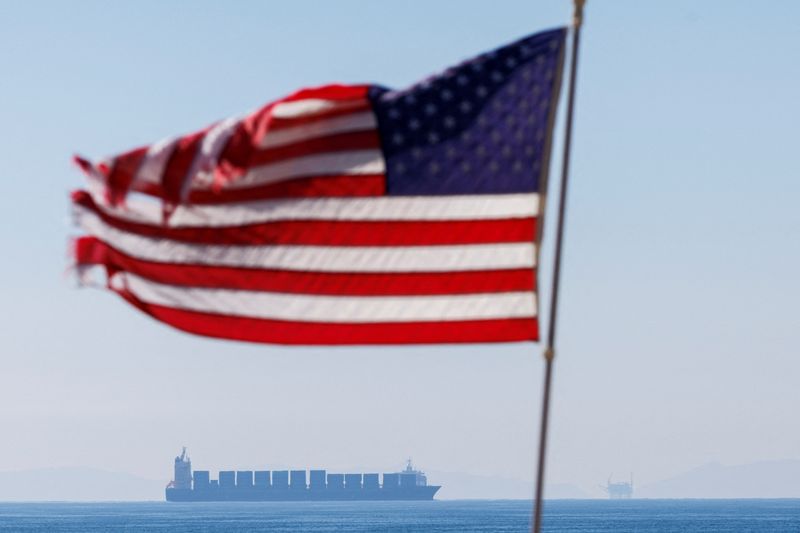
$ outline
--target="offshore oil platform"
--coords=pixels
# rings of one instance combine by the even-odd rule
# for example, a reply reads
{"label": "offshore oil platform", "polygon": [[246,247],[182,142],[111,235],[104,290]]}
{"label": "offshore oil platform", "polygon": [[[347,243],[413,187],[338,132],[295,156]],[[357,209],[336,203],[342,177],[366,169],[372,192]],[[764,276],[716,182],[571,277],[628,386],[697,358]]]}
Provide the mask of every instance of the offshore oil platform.
{"label": "offshore oil platform", "polygon": [[613,473],[609,478],[606,485],[603,489],[607,492],[609,499],[631,499],[633,495],[633,475],[631,473],[630,482],[612,482]]}
{"label": "offshore oil platform", "polygon": [[217,479],[211,479],[209,471],[192,471],[191,461],[183,447],[182,453],[174,460],[174,479],[166,486],[166,500],[177,502],[240,501],[296,501],[377,500],[431,500],[441,487],[427,484],[427,478],[423,472],[414,469],[409,458],[405,469],[399,472],[383,473],[382,477],[377,473],[328,473],[324,470],[309,470],[296,470],[220,471]]}

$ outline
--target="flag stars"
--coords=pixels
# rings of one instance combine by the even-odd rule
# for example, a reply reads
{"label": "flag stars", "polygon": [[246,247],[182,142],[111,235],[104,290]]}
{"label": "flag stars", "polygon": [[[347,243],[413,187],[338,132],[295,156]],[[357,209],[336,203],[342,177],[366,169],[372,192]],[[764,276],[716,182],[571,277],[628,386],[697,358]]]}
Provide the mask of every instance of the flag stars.
{"label": "flag stars", "polygon": [[388,111],[390,103],[395,103],[401,95],[401,91],[387,91],[379,95],[379,101],[383,102],[386,106]]}
{"label": "flag stars", "polygon": [[448,187],[459,180],[480,181],[476,188],[491,190],[534,177],[543,154],[544,138],[547,134],[552,79],[546,80],[547,73],[557,74],[557,53],[549,50],[549,40],[521,43],[441,72],[404,91],[386,91],[380,94],[376,109],[379,119],[389,173],[409,185],[399,185],[413,195],[416,187]]}

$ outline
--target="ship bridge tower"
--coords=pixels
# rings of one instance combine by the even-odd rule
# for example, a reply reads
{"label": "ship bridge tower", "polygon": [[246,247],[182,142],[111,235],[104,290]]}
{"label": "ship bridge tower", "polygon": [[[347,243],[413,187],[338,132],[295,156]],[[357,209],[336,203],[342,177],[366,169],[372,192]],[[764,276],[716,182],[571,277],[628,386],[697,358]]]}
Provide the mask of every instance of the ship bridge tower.
{"label": "ship bridge tower", "polygon": [[177,489],[192,489],[192,474],[191,461],[187,454],[187,449],[183,446],[181,455],[175,457],[174,464],[174,477],[170,487]]}
{"label": "ship bridge tower", "polygon": [[427,478],[424,472],[414,468],[412,463],[412,459],[409,457],[407,460],[405,469],[401,473],[401,475],[406,475],[408,480],[412,480],[414,481],[409,485],[413,486],[427,486]]}

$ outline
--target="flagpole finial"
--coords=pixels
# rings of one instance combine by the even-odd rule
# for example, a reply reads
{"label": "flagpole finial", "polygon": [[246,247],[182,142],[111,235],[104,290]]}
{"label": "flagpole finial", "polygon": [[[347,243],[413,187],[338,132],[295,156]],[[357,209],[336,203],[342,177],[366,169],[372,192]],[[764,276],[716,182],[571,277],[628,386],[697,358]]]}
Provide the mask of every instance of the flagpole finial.
{"label": "flagpole finial", "polygon": [[574,0],[573,27],[577,28],[582,25],[583,17],[583,10],[586,0]]}

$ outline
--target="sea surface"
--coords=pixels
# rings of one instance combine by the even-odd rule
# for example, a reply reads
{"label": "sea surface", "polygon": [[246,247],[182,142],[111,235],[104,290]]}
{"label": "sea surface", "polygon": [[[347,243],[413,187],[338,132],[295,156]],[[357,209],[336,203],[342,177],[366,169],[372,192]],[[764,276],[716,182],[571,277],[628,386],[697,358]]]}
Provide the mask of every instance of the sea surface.
{"label": "sea surface", "polygon": [[[309,532],[476,532],[529,532],[531,505],[528,501],[465,501],[397,502],[276,502],[254,503],[177,503],[155,502],[131,503],[0,503],[0,532],[173,532]],[[619,501],[589,500],[555,500],[546,502],[544,528],[546,532],[677,532],[688,533],[739,532],[800,533],[800,500],[641,500]]]}

